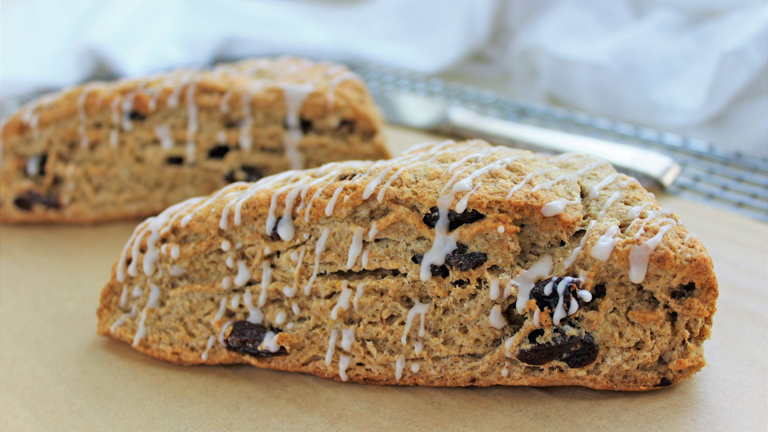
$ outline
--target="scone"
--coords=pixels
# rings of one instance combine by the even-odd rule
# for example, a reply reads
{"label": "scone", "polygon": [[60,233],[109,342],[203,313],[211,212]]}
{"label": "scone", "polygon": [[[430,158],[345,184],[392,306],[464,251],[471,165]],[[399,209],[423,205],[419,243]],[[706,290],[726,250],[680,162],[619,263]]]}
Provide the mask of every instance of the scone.
{"label": "scone", "polygon": [[718,290],[710,258],[697,238],[633,179],[618,173],[606,162],[579,155],[544,156],[475,141],[422,144],[390,161],[332,163],[316,169],[288,172],[252,183],[234,183],[209,196],[184,201],[139,225],[123,250],[102,293],[98,313],[100,334],[130,343],[138,350],[158,358],[186,365],[246,363],[265,368],[303,372],[338,380],[380,384],[445,386],[492,385],[577,385],[600,389],[649,390],[679,382],[705,366],[702,344],[709,336]]}
{"label": "scone", "polygon": [[383,122],[361,79],[343,66],[285,57],[249,60],[200,71],[184,70],[109,83],[96,82],[66,90],[31,102],[7,120],[0,131],[2,158],[0,164],[0,222],[64,222],[87,223],[154,215],[178,201],[213,192],[235,181],[252,181],[287,170],[314,167],[333,161],[365,159],[375,160],[389,158],[381,131]]}

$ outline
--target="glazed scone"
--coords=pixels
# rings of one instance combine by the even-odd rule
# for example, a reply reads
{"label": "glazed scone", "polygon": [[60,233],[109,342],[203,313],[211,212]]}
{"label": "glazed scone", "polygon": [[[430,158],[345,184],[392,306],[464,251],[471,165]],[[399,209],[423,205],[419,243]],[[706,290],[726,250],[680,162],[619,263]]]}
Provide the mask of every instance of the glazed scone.
{"label": "glazed scone", "polygon": [[0,163],[0,222],[64,222],[87,223],[154,215],[176,202],[212,192],[234,181],[252,181],[290,169],[299,169],[342,160],[375,160],[389,158],[381,131],[383,122],[361,79],[343,66],[288,57],[248,60],[199,71],[184,70],[109,83],[94,82],[32,101],[7,120],[2,128],[2,159]]}
{"label": "glazed scone", "polygon": [[292,171],[251,183],[233,183],[210,196],[183,201],[139,225],[125,247],[100,298],[98,333],[131,343],[138,350],[158,358],[186,365],[244,363],[266,368],[304,372],[338,380],[380,384],[445,386],[490,385],[577,385],[600,389],[649,390],[679,382],[705,366],[702,344],[709,337],[718,291],[711,261],[702,244],[632,178],[616,173],[608,163],[581,155],[545,156],[474,141],[424,144],[391,161],[334,163],[312,170]]}

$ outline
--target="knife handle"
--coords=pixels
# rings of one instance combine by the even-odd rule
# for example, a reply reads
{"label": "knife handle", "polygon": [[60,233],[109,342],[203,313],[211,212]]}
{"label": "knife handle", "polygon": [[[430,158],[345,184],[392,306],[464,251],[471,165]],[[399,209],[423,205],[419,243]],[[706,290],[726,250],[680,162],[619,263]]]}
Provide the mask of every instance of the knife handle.
{"label": "knife handle", "polygon": [[620,170],[643,175],[666,187],[670,186],[681,170],[680,166],[670,157],[653,151],[594,138],[509,121],[485,115],[457,106],[451,106],[446,113],[446,121],[451,130],[466,135],[480,135],[521,144],[535,150],[559,153],[576,153],[585,154],[606,160]]}

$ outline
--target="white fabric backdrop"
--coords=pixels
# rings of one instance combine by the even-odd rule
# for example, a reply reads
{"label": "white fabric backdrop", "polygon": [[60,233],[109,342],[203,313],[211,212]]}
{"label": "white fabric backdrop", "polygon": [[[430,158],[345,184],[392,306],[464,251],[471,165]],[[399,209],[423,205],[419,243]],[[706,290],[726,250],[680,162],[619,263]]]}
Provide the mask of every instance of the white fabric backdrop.
{"label": "white fabric backdrop", "polygon": [[537,101],[556,101],[568,106],[703,139],[754,154],[768,156],[768,8],[763,0],[506,0],[370,0],[366,1],[208,0],[4,0],[0,14],[0,98],[81,82],[101,70],[124,76],[134,76],[182,65],[201,66],[214,60],[268,54],[293,54],[340,61],[367,60],[433,73],[456,69],[471,72],[473,81],[488,81],[518,96]]}

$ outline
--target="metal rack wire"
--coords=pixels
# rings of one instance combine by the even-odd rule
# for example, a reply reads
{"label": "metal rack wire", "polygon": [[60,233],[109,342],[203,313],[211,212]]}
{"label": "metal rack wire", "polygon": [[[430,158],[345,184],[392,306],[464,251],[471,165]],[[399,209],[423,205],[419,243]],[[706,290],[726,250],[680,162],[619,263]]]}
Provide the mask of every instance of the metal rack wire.
{"label": "metal rack wire", "polygon": [[554,106],[524,103],[488,90],[482,90],[454,82],[450,82],[395,68],[370,64],[352,67],[366,82],[372,93],[414,93],[443,100],[496,117],[610,140],[640,147],[650,148],[675,158],[682,167],[682,172],[667,192],[736,212],[768,223],[768,158],[760,158],[728,150],[710,143],[577,111]]}

